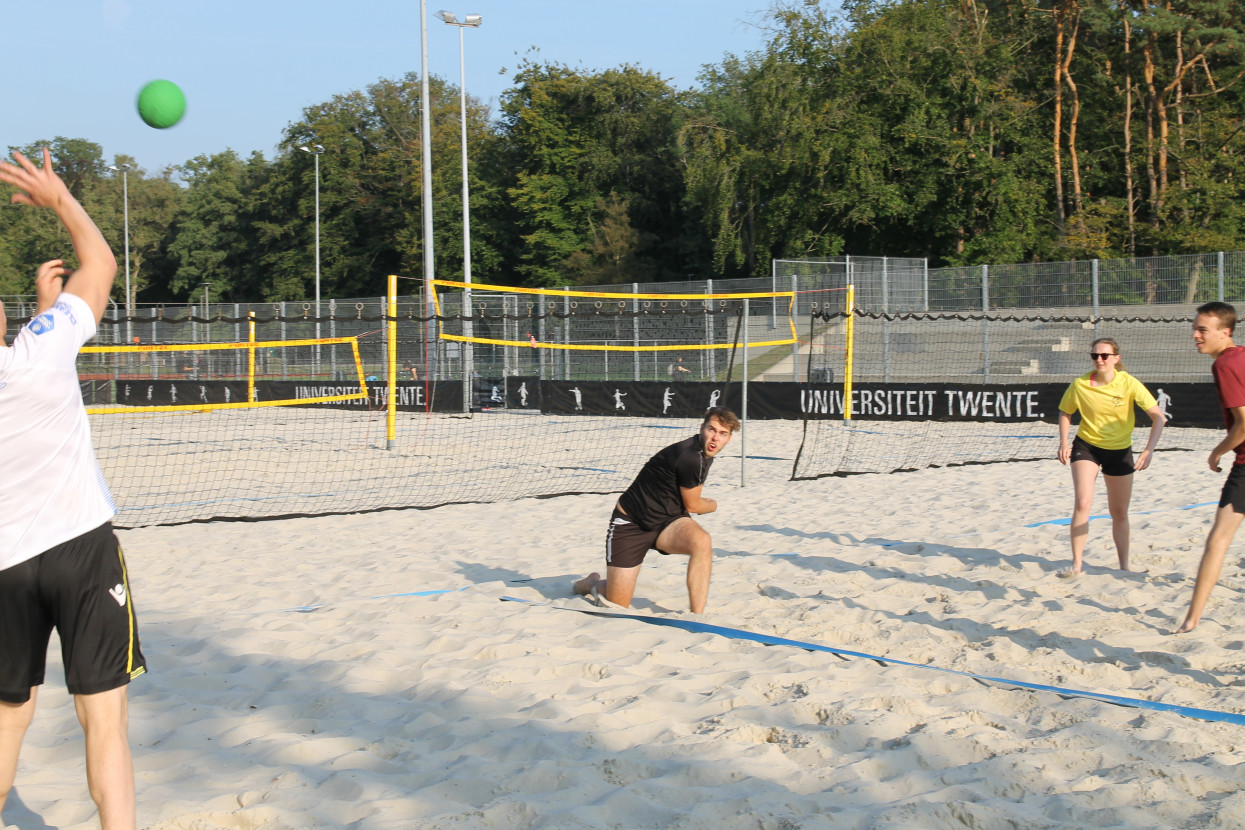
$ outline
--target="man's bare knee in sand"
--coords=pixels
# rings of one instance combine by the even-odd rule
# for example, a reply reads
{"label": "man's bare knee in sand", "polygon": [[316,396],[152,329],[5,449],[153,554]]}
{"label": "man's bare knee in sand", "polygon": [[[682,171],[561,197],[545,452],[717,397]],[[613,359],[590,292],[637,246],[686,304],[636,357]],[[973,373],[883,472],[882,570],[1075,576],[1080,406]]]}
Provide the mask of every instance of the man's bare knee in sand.
{"label": "man's bare knee in sand", "polygon": [[706,607],[712,566],[712,543],[709,535],[690,515],[715,512],[717,502],[703,497],[701,492],[713,459],[729,442],[740,423],[733,413],[723,408],[713,408],[708,411],[697,435],[667,447],[652,457],[615,506],[606,539],[606,576],[594,572],[574,583],[575,594],[586,595],[595,592],[610,602],[628,608],[634,595],[641,565],[649,549],[688,557],[686,580],[690,611],[701,614]]}

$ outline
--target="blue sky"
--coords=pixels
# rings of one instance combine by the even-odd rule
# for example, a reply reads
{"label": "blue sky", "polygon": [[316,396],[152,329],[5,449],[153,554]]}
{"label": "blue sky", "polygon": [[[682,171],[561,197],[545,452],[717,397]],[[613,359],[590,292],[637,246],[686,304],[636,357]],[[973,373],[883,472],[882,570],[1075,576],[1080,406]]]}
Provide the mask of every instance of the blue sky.
{"label": "blue sky", "polygon": [[[361,0],[350,2],[251,0],[48,0],[9,11],[0,30],[0,73],[6,90],[0,101],[0,149],[59,136],[88,139],[100,143],[109,162],[117,152],[132,155],[148,171],[231,148],[245,156],[256,149],[271,158],[285,125],[300,118],[303,108],[376,81],[420,70],[420,0]],[[579,3],[520,0],[427,0],[430,73],[459,83],[458,30],[432,17],[437,10],[483,14],[483,27],[466,31],[467,93],[495,104],[524,54],[592,71],[631,63],[658,73],[679,88],[694,86],[701,66],[764,47],[767,0],[591,0]],[[143,83],[162,77],[180,84],[188,99],[187,115],[179,125],[164,131],[148,128],[136,115],[134,101]]]}

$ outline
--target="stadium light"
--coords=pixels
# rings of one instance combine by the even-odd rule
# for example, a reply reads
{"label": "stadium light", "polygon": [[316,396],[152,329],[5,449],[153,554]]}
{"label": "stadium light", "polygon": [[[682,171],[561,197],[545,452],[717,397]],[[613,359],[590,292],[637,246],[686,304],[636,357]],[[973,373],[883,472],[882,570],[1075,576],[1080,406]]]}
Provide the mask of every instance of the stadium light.
{"label": "stadium light", "polygon": [[[460,54],[460,110],[463,219],[464,275],[463,281],[466,285],[463,294],[462,314],[463,318],[463,333],[468,338],[473,337],[473,314],[471,288],[472,279],[471,264],[468,163],[464,42],[463,29],[468,28],[478,28],[482,23],[482,14],[466,14],[463,22],[459,22],[455,14],[442,10],[434,15],[446,24],[458,27]],[[473,367],[471,343],[468,339],[464,344],[464,376],[465,386],[469,381],[468,374]]]}
{"label": "stadium light", "polygon": [[123,178],[124,241],[125,253],[125,304],[127,320],[127,331],[126,340],[127,344],[132,343],[132,322],[129,318],[133,316],[131,293],[130,272],[130,254],[128,208],[128,172],[134,168],[131,164],[109,165],[110,170],[122,172]]}

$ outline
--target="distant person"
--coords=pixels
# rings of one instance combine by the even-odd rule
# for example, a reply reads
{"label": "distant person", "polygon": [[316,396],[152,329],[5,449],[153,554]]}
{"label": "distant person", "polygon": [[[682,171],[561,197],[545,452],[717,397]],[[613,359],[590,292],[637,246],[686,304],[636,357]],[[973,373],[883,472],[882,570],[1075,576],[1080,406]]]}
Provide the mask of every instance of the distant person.
{"label": "distant person", "polygon": [[[75,366],[80,347],[95,334],[108,302],[117,266],[113,255],[98,229],[52,168],[50,153],[44,148],[41,168],[15,152],[16,165],[0,161],[0,182],[16,187],[12,202],[52,210],[68,233],[80,266],[72,273],[59,258],[41,264],[36,274],[37,314],[17,335],[11,347],[0,346],[0,505],[0,720],[0,811],[14,784],[21,744],[34,714],[38,687],[44,682],[47,646],[54,627],[61,643],[66,683],[84,732],[87,782],[104,830],[135,828],[135,785],[128,735],[127,683],[146,672],[123,554],[110,522],[116,508],[96,460]],[[0,307],[0,332],[7,325]]]}
{"label": "distant person", "polygon": [[651,457],[615,505],[606,536],[606,578],[595,572],[574,583],[573,590],[579,595],[598,594],[613,604],[630,607],[641,566],[650,548],[664,554],[679,554],[689,556],[686,579],[690,611],[702,614],[706,605],[712,566],[712,543],[709,535],[690,515],[715,512],[717,501],[702,497],[702,489],[714,459],[728,443],[740,422],[731,411],[719,408],[707,412],[697,434],[667,447]]}
{"label": "distant person", "polygon": [[1237,313],[1232,305],[1220,302],[1210,302],[1198,307],[1193,328],[1193,338],[1198,352],[1215,357],[1212,369],[1216,390],[1224,416],[1227,434],[1208,455],[1208,465],[1213,472],[1221,472],[1220,459],[1231,451],[1234,455],[1233,463],[1222,489],[1218,509],[1204,547],[1187,616],[1176,633],[1188,633],[1199,624],[1210,594],[1220,575],[1224,558],[1245,513],[1245,348],[1232,342]]}
{"label": "distant person", "polygon": [[683,358],[680,357],[668,365],[667,370],[671,381],[676,382],[684,379],[683,376],[691,373],[683,364]]}
{"label": "distant person", "polygon": [[[1128,515],[1134,471],[1147,469],[1162,432],[1165,420],[1156,400],[1138,380],[1125,371],[1117,341],[1101,337],[1092,344],[1090,354],[1093,370],[1073,381],[1066,390],[1060,404],[1058,461],[1071,467],[1074,489],[1074,507],[1070,527],[1072,566],[1059,575],[1071,577],[1081,573],[1096,479],[1100,470],[1103,474],[1120,570],[1130,571],[1130,528]],[[1133,460],[1132,437],[1135,424],[1134,406],[1142,408],[1151,419],[1150,435],[1145,449]],[[1074,441],[1069,444],[1071,417],[1078,410],[1082,416]]]}

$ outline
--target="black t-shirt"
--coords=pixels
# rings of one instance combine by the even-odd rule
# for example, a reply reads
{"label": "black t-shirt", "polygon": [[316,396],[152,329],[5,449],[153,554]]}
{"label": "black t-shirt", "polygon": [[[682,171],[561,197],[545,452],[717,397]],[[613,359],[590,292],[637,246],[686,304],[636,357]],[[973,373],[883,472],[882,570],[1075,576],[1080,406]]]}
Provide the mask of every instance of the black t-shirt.
{"label": "black t-shirt", "polygon": [[704,456],[701,437],[699,433],[692,437],[668,446],[650,458],[630,486],[619,499],[619,504],[630,519],[643,530],[655,530],[675,518],[687,515],[680,490],[695,488],[704,484],[714,459]]}

